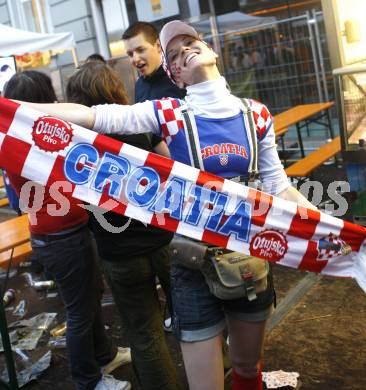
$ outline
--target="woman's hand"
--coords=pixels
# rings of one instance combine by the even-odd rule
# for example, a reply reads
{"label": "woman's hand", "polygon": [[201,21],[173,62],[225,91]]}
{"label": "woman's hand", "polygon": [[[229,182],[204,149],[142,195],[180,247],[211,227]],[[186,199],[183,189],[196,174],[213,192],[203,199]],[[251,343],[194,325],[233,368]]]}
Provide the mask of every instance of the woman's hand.
{"label": "woman's hand", "polygon": [[317,207],[316,207],[310,202],[295,188],[290,185],[290,186],[280,193],[277,196],[282,199],[292,201],[296,203],[301,206],[314,210],[319,211]]}

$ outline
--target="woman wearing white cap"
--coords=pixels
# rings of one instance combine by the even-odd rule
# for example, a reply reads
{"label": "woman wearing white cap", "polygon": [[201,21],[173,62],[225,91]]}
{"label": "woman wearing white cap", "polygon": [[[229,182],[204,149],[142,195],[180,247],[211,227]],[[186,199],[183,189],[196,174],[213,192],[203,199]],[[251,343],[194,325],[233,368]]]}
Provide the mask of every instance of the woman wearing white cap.
{"label": "woman wearing white cap", "polygon": [[[243,102],[231,94],[216,65],[217,54],[201,39],[193,28],[181,21],[173,21],[166,24],[160,33],[163,61],[169,74],[178,85],[187,89],[186,101],[168,98],[163,100],[148,101],[130,106],[110,105],[97,106],[91,109],[83,106],[71,104],[59,104],[55,107],[47,106],[38,107],[54,115],[102,133],[140,133],[149,131],[163,136],[167,142],[173,159],[191,165],[183,124],[181,108],[183,104],[191,110],[198,131],[201,169],[226,177],[247,176],[251,150],[248,139],[248,134],[243,117]],[[262,390],[262,384],[260,363],[266,321],[271,314],[274,298],[273,285],[269,275],[267,290],[259,294],[253,302],[245,297],[233,300],[220,300],[211,293],[201,272],[173,263],[172,274],[174,309],[174,332],[181,342],[182,351],[189,384],[191,390],[223,390],[224,380],[221,346],[221,334],[224,328],[228,327],[230,338],[230,352],[233,368],[233,390]],[[307,207],[314,207],[289,184],[277,153],[271,115],[265,106],[253,100],[245,99],[252,110],[257,133],[258,155],[258,165],[264,191]]]}

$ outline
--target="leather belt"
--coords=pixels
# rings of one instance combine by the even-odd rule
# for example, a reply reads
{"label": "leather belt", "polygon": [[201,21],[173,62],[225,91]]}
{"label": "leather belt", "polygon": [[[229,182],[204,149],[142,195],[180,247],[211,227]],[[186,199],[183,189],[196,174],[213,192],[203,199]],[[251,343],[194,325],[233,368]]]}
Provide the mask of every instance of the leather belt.
{"label": "leather belt", "polygon": [[31,233],[31,239],[32,239],[45,242],[49,242],[66,239],[67,238],[72,236],[75,234],[80,232],[87,227],[87,225],[83,225],[73,230],[69,231],[69,232],[57,234],[50,234],[46,235],[40,234],[35,234]]}

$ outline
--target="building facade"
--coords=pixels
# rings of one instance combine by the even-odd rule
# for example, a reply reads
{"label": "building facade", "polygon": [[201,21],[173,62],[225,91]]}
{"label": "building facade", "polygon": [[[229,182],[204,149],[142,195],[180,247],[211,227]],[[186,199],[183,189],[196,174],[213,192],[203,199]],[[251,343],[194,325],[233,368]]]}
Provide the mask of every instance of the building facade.
{"label": "building facade", "polygon": [[[134,83],[137,75],[130,65],[121,40],[122,33],[132,23],[139,20],[152,22],[159,28],[168,21],[177,18],[188,21],[201,31],[219,54],[221,70],[236,89],[236,93],[261,98],[273,95],[272,91],[278,91],[278,87],[272,85],[279,72],[289,79],[294,77],[292,69],[305,61],[292,58],[294,65],[289,66],[287,57],[281,58],[280,64],[273,64],[267,52],[275,50],[276,45],[288,45],[293,53],[295,49],[291,47],[298,40],[299,44],[306,45],[309,33],[300,31],[310,23],[304,16],[301,20],[290,21],[298,15],[304,15],[307,10],[321,10],[320,0],[295,0],[291,1],[277,0],[268,1],[236,0],[0,0],[0,23],[24,30],[53,33],[69,31],[73,32],[76,43],[76,52],[78,60],[82,62],[92,53],[101,53],[118,72],[121,76],[131,99],[133,99]],[[70,52],[64,52],[52,57],[51,64],[44,69],[50,72],[59,96],[63,97],[68,76],[76,69]],[[260,44],[261,53],[256,54],[257,61],[247,60],[252,55],[256,43]],[[266,27],[255,33],[248,32],[248,26],[255,27],[268,23]],[[287,101],[280,104],[276,109],[281,111],[293,102]],[[220,19],[228,16],[233,17],[221,24]],[[299,90],[298,85],[293,85],[293,91]],[[290,20],[284,23],[276,23],[286,19]],[[262,93],[263,87],[269,90]],[[301,34],[296,37],[296,30]],[[268,100],[269,105],[275,103]],[[308,54],[310,48],[305,48]],[[263,57],[260,62],[257,57]],[[257,80],[260,76],[262,83]]]}
{"label": "building facade", "polygon": [[[82,62],[90,53],[98,52],[108,58],[123,55],[123,46],[121,46],[120,38],[124,30],[132,23],[138,20],[152,21],[159,28],[167,21],[174,18],[187,19],[193,19],[206,14],[214,10],[217,15],[230,12],[241,11],[245,13],[258,14],[265,16],[272,15],[282,18],[297,14],[311,7],[319,7],[321,0],[292,1],[274,0],[270,1],[234,0],[0,0],[0,23],[25,30],[43,32],[56,32],[73,31],[76,42],[76,50],[78,58]],[[58,57],[58,66],[64,66],[73,63],[70,53],[66,53]]]}

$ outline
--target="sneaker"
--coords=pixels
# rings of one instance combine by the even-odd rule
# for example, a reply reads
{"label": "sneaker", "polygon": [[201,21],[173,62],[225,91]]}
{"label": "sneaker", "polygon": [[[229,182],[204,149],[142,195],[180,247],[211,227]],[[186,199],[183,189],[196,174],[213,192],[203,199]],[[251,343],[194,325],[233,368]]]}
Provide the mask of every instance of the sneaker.
{"label": "sneaker", "polygon": [[118,347],[118,349],[117,353],[115,357],[112,361],[105,365],[101,367],[101,370],[103,374],[108,374],[115,370],[117,368],[123,365],[127,364],[131,362],[131,352],[130,348],[126,347]]}
{"label": "sneaker", "polygon": [[109,375],[103,375],[99,382],[97,384],[94,390],[130,390],[131,386],[130,382],[126,381],[121,381],[114,378],[113,376]]}
{"label": "sneaker", "polygon": [[171,317],[169,317],[164,320],[164,324],[163,325],[164,331],[168,332],[172,332],[172,322]]}

